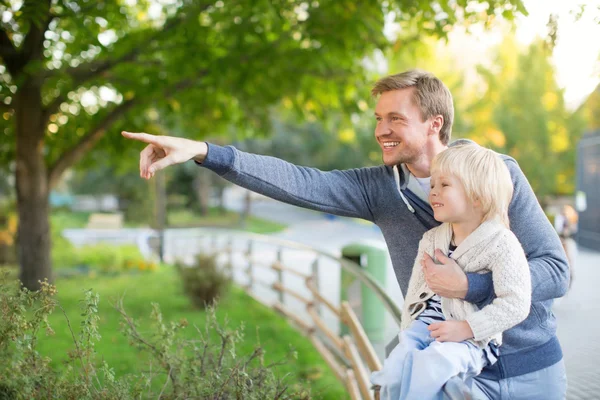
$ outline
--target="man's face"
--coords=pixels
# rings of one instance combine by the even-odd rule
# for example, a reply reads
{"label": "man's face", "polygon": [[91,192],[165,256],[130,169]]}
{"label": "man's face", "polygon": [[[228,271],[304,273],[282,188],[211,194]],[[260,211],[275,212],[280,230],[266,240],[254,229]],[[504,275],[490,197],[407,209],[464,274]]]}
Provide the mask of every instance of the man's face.
{"label": "man's face", "polygon": [[375,136],[382,150],[384,164],[390,166],[406,163],[410,164],[416,162],[423,154],[431,124],[429,120],[423,121],[419,108],[412,101],[414,87],[386,92],[380,95],[375,110],[375,116],[377,120],[375,131]]}

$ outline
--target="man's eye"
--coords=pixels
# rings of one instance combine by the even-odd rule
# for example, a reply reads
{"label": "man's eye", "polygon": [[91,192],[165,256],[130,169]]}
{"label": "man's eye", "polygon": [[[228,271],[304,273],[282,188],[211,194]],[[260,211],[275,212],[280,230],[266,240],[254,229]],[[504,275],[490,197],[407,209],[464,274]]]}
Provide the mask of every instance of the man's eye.
{"label": "man's eye", "polygon": [[395,122],[396,122],[400,120],[400,118],[396,116],[394,116],[390,119]]}
{"label": "man's eye", "polygon": [[380,117],[376,117],[376,121],[379,122],[381,122],[382,118]]}

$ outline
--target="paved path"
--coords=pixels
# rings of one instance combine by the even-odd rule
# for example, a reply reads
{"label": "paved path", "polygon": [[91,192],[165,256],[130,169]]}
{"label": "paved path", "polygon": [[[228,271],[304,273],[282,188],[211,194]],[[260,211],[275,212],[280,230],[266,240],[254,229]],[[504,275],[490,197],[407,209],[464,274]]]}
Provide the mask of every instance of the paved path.
{"label": "paved path", "polygon": [[600,253],[587,250],[580,250],[575,266],[575,276],[572,287],[568,294],[555,302],[554,312],[558,320],[558,334],[563,348],[569,383],[567,400],[576,400],[600,399],[600,322],[599,318],[600,314]]}

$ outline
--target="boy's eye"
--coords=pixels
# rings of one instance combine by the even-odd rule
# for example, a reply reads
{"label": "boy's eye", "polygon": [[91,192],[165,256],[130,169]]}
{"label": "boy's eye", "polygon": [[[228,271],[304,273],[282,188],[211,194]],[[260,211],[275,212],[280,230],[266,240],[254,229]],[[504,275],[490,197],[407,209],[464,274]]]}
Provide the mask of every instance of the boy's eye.
{"label": "boy's eye", "polygon": [[446,183],[442,183],[441,186],[444,187],[446,187],[450,185]]}

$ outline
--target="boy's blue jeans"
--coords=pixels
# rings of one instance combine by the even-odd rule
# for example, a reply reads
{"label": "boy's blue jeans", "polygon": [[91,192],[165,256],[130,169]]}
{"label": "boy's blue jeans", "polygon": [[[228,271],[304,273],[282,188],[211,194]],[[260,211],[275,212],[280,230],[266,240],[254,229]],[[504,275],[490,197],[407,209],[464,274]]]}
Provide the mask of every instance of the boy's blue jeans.
{"label": "boy's blue jeans", "polygon": [[425,400],[434,400],[443,399],[442,388],[450,378],[457,376],[463,381],[472,382],[471,378],[479,374],[486,362],[483,351],[476,346],[468,342],[437,342],[431,336],[426,324],[416,319],[407,330],[400,332],[399,343],[386,360],[382,370],[374,372],[371,376],[371,383],[381,386],[380,396],[382,400],[414,399]]}

